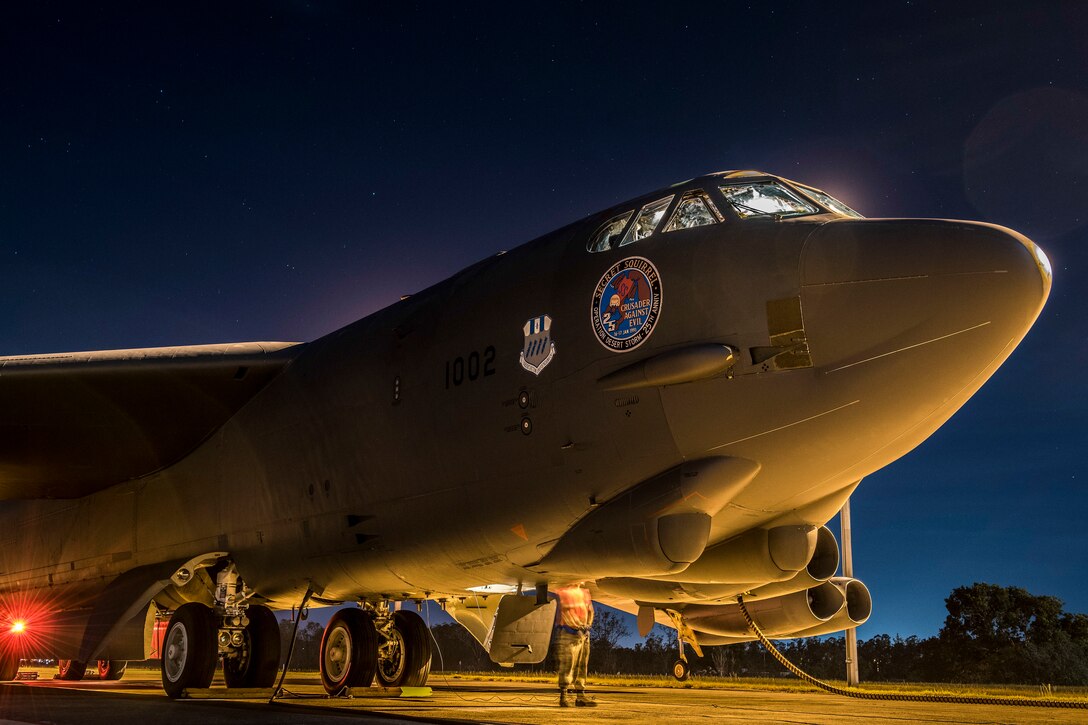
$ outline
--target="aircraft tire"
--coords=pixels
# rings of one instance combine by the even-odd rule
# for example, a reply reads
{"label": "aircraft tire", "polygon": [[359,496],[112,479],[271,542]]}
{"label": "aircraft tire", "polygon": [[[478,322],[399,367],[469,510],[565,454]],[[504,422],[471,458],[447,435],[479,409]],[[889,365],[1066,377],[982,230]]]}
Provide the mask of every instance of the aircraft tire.
{"label": "aircraft tire", "polygon": [[416,612],[401,610],[394,613],[394,632],[395,642],[389,658],[379,660],[377,675],[380,684],[387,687],[418,687],[426,684],[432,659],[430,632],[422,618]]}
{"label": "aircraft tire", "polygon": [[10,681],[15,679],[18,673],[20,660],[15,651],[5,651],[0,647],[0,681]]}
{"label": "aircraft tire", "polygon": [[336,694],[348,687],[368,687],[373,682],[378,664],[378,635],[372,619],[360,609],[345,609],[334,613],[323,633],[319,655],[320,675],[322,683],[327,693]]}
{"label": "aircraft tire", "polygon": [[276,617],[269,608],[259,605],[250,605],[247,611],[249,623],[245,629],[245,648],[239,657],[225,657],[223,667],[225,683],[228,688],[271,688],[275,682],[280,658],[280,632]]}
{"label": "aircraft tire", "polygon": [[172,699],[179,697],[188,688],[207,688],[211,684],[218,658],[215,618],[211,609],[200,603],[186,603],[176,610],[171,618],[163,640],[161,666],[162,683],[167,695]]}
{"label": "aircraft tire", "polygon": [[58,661],[58,679],[66,681],[78,681],[83,679],[86,673],[86,663],[78,660],[62,659]]}
{"label": "aircraft tire", "polygon": [[686,681],[690,675],[690,667],[684,660],[678,659],[672,664],[671,673],[677,681]]}
{"label": "aircraft tire", "polygon": [[98,660],[97,663],[99,676],[99,680],[116,681],[122,678],[127,668],[127,660]]}

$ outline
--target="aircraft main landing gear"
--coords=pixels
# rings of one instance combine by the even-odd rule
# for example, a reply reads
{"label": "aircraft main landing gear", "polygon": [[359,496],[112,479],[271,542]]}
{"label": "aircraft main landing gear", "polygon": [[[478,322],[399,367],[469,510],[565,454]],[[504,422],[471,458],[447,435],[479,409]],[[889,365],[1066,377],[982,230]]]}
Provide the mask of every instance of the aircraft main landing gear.
{"label": "aircraft main landing gear", "polygon": [[386,618],[378,617],[378,631],[381,641],[378,648],[378,663],[377,676],[380,684],[387,687],[419,687],[426,683],[431,663],[431,644],[429,630],[421,617],[416,612],[401,610]]}
{"label": "aircraft main landing gear", "polygon": [[216,623],[212,610],[203,604],[187,603],[178,608],[171,618],[163,640],[161,665],[162,685],[168,696],[173,699],[179,697],[186,688],[207,688],[210,684],[217,664],[216,633]]}
{"label": "aircraft main landing gear", "polygon": [[123,676],[127,667],[127,661],[123,660],[98,660],[97,663],[99,678],[100,680],[113,681],[120,680]]}
{"label": "aircraft main landing gear", "polygon": [[335,695],[350,687],[369,687],[377,677],[377,684],[386,687],[417,687],[426,684],[431,664],[430,632],[418,613],[405,610],[391,612],[385,601],[375,604],[363,601],[361,609],[344,609],[336,613],[329,622],[322,637],[320,656],[321,681],[327,693]]}
{"label": "aircraft main landing gear", "polygon": [[373,620],[362,609],[344,609],[335,613],[324,630],[320,646],[319,661],[321,682],[328,694],[335,695],[350,687],[368,687],[374,679],[378,664],[378,637]]}
{"label": "aircraft main landing gear", "polygon": [[[239,576],[233,562],[220,560],[214,596],[214,609],[202,603],[192,602],[184,604],[175,611],[167,628],[162,647],[162,680],[164,689],[171,698],[177,698],[186,688],[201,689],[210,685],[219,657],[223,658],[224,678],[228,688],[256,688],[271,687],[274,683],[280,656],[280,640],[278,624],[274,615],[267,607],[248,603],[253,593]],[[116,677],[123,671],[123,663]]]}
{"label": "aircraft main landing gear", "polygon": [[78,681],[83,679],[85,675],[87,663],[77,660],[63,659],[58,661],[58,679],[66,681]]}
{"label": "aircraft main landing gear", "polygon": [[279,628],[274,614],[266,607],[258,605],[250,605],[246,611],[248,622],[244,627],[242,644],[231,652],[224,654],[223,664],[224,678],[228,688],[265,688],[273,686],[278,668],[280,651]]}

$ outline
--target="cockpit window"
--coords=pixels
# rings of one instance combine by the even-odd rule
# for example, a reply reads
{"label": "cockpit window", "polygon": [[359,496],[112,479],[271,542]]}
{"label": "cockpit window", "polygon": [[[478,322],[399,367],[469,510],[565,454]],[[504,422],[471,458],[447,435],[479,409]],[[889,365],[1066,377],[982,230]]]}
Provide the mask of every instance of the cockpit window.
{"label": "cockpit window", "polygon": [[654,232],[673,198],[671,195],[665,198],[646,204],[639,213],[634,223],[620,242],[619,246],[624,246],[636,242],[649,236]]}
{"label": "cockpit window", "polygon": [[779,183],[771,181],[726,184],[718,187],[727,201],[741,218],[765,217],[781,218],[819,213],[819,209]]}
{"label": "cockpit window", "polygon": [[705,192],[701,191],[693,191],[685,195],[678,204],[664,230],[666,232],[712,224],[722,221],[721,216]]}
{"label": "cockpit window", "polygon": [[592,239],[588,247],[589,252],[597,252],[606,251],[611,248],[613,243],[622,233],[633,213],[633,210],[629,210],[609,220],[603,225]]}
{"label": "cockpit window", "polygon": [[837,213],[856,218],[864,218],[862,215],[831,196],[821,191],[805,186],[800,186],[801,190],[807,195],[819,203]]}

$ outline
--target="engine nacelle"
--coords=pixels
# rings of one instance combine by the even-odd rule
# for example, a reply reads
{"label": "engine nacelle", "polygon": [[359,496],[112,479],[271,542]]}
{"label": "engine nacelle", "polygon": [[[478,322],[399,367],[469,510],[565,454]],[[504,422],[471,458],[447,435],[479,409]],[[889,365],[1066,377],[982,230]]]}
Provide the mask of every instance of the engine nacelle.
{"label": "engine nacelle", "polygon": [[[746,603],[746,607],[758,626],[769,636],[781,635],[816,627],[828,621],[845,606],[846,596],[841,588],[830,582],[826,582],[810,589],[770,599]],[[695,630],[715,635],[742,637],[750,635],[750,630],[738,605],[694,605],[684,609],[685,620]]]}
{"label": "engine nacelle", "polygon": [[[701,557],[680,573],[649,578],[622,577],[597,579],[597,586],[604,592],[659,606],[727,600],[746,592],[745,600],[766,599],[814,587],[830,578],[838,568],[839,550],[833,534],[825,527],[803,526],[786,526],[770,529],[755,529],[707,549]],[[786,580],[764,585],[769,577]],[[805,567],[799,572],[785,567]]]}
{"label": "engine nacelle", "polygon": [[653,577],[660,580],[721,584],[735,584],[778,581],[791,578],[810,563],[816,551],[819,540],[819,529],[814,526],[784,526],[768,529],[753,529],[709,548],[694,562],[681,573]]}
{"label": "engine nacelle", "polygon": [[710,532],[711,518],[748,485],[760,470],[760,464],[746,459],[726,457],[712,457],[685,463],[636,486],[592,511],[569,530],[533,568],[542,573],[573,572],[584,578],[599,578],[613,576],[648,576],[682,571],[703,554]]}
{"label": "engine nacelle", "polygon": [[750,585],[742,584],[710,584],[664,581],[653,579],[624,577],[620,578],[604,578],[596,580],[597,588],[608,594],[631,599],[661,608],[683,603],[714,601],[733,599],[748,589]]}
{"label": "engine nacelle", "polygon": [[826,622],[811,628],[793,634],[792,636],[801,637],[824,635],[859,626],[867,621],[872,612],[872,599],[868,588],[860,581],[856,579],[843,577],[836,577],[829,581],[842,590],[846,599],[846,606]]}
{"label": "engine nacelle", "polygon": [[812,588],[832,578],[839,567],[839,548],[833,533],[824,525],[816,530],[816,543],[815,552],[805,568],[788,579],[769,583],[751,589],[745,597],[746,602],[772,598]]}
{"label": "engine nacelle", "polygon": [[[801,630],[772,634],[764,630],[771,639],[789,639],[825,635],[856,627],[867,621],[872,611],[872,600],[869,590],[860,580],[844,577],[837,577],[829,580],[828,584],[837,587],[845,596],[845,605],[835,614],[826,621]],[[708,646],[733,644],[757,640],[753,633],[727,635],[713,633],[700,629],[702,623],[697,620],[690,620],[699,624],[696,628],[696,635],[701,645]],[[753,611],[758,603],[748,604],[746,599],[746,605],[753,617],[762,628],[762,624]]]}

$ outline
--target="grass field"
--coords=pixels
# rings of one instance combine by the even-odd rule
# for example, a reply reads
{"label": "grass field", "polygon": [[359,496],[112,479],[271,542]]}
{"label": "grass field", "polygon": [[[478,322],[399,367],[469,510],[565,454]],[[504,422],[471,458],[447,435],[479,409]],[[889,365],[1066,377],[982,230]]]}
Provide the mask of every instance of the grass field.
{"label": "grass field", "polygon": [[[1000,697],[1064,699],[1088,702],[1088,687],[1021,685],[974,685],[943,683],[863,683],[856,689],[876,693],[923,695],[944,695],[978,697]],[[682,683],[667,675],[614,675],[590,674],[590,685],[602,687],[658,687],[674,689],[709,689],[787,692],[813,692],[816,688],[796,678],[728,678],[709,676],[694,677]],[[554,682],[554,674],[485,671],[481,672],[431,672],[430,685],[439,684],[443,678],[451,681],[470,680],[517,682]],[[829,679],[828,683],[846,689],[846,681]]]}

